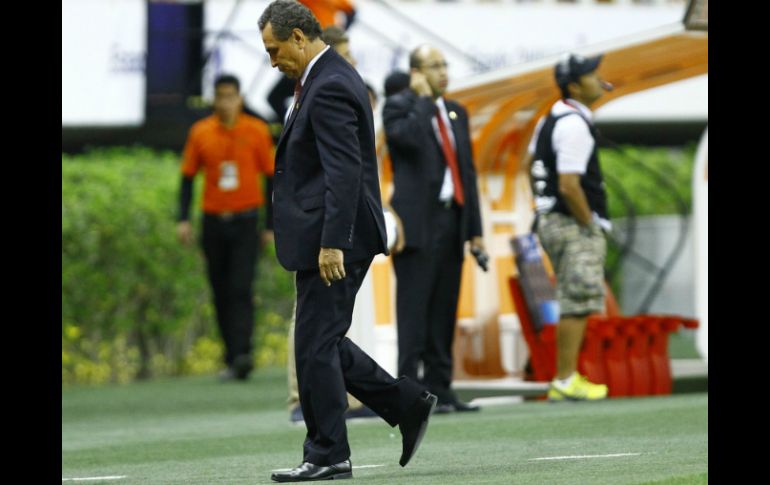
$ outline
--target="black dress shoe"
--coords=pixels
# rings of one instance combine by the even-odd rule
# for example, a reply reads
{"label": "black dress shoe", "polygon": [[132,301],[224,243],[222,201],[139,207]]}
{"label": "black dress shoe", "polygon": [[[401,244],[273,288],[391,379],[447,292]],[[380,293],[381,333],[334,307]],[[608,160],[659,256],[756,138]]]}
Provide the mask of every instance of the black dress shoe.
{"label": "black dress shoe", "polygon": [[220,381],[224,382],[245,381],[248,377],[253,368],[252,357],[247,354],[243,354],[236,357],[231,365],[219,372],[219,377]]}
{"label": "black dress shoe", "polygon": [[436,405],[438,397],[425,390],[423,393],[412,406],[399,424],[399,428],[402,435],[402,454],[399,463],[402,467],[406,466],[418,448],[427,428],[428,420]]}
{"label": "black dress shoe", "polygon": [[232,369],[237,380],[246,380],[251,372],[253,368],[253,359],[251,355],[247,354],[242,354],[235,357],[232,365]]}
{"label": "black dress shoe", "polygon": [[433,410],[433,414],[446,414],[451,413],[455,411],[455,409],[453,405],[448,403],[443,403],[441,404],[437,404],[434,411]]}
{"label": "black dress shoe", "polygon": [[294,408],[290,412],[290,422],[295,423],[300,423],[304,424],[304,418],[302,410],[300,404],[296,404]]}
{"label": "black dress shoe", "polygon": [[278,482],[292,482],[347,479],[352,478],[352,468],[350,460],[346,460],[333,466],[320,466],[305,462],[292,470],[276,472],[272,473],[271,480]]}
{"label": "black dress shoe", "polygon": [[454,411],[459,412],[470,412],[479,411],[480,407],[477,405],[466,404],[458,400],[451,404],[454,409]]}

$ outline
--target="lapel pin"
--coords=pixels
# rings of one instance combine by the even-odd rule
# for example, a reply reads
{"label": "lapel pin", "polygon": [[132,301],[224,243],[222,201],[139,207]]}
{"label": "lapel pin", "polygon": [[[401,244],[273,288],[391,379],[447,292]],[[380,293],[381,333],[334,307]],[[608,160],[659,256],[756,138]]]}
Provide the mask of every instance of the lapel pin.
{"label": "lapel pin", "polygon": [[457,119],[457,115],[455,111],[450,111],[449,113],[449,117],[451,120],[455,120]]}

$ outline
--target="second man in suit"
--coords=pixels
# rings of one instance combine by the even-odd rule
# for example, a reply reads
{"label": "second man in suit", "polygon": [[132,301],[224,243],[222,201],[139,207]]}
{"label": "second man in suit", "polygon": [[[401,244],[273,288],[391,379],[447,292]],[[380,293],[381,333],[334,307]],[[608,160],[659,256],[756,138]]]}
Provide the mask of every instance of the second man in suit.
{"label": "second man in suit", "polygon": [[436,412],[475,411],[479,408],[461,402],[451,389],[452,371],[452,350],[465,242],[470,241],[471,250],[483,254],[482,227],[475,169],[473,162],[467,113],[461,105],[443,97],[448,85],[447,63],[440,50],[424,44],[410,54],[410,88],[387,98],[383,113],[388,148],[392,161],[394,190],[390,204],[402,220],[405,240],[404,250],[392,257],[397,280],[396,300],[398,343],[398,373],[421,381],[430,391],[439,397]]}

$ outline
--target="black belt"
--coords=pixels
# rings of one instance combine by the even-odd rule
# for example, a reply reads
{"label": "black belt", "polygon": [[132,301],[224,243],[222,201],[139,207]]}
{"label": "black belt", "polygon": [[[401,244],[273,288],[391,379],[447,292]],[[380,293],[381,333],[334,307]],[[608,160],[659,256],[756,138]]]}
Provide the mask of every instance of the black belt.
{"label": "black belt", "polygon": [[229,211],[225,211],[218,213],[205,213],[204,216],[226,222],[229,221],[243,219],[252,217],[256,217],[258,214],[258,209],[256,208],[246,210],[237,212]]}

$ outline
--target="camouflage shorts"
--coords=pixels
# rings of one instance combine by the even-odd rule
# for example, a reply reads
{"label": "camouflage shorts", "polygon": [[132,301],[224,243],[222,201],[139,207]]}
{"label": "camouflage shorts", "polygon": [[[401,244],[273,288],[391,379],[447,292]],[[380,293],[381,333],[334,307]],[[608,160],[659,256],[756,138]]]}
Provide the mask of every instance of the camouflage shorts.
{"label": "camouflage shorts", "polygon": [[606,255],[606,243],[604,235],[600,227],[594,223],[589,227],[580,226],[574,218],[558,213],[551,213],[539,216],[537,233],[541,243],[553,266],[557,279],[557,298],[560,303],[560,315],[584,315],[592,313],[603,313],[605,308],[604,299],[605,295],[604,284],[604,263]]}

